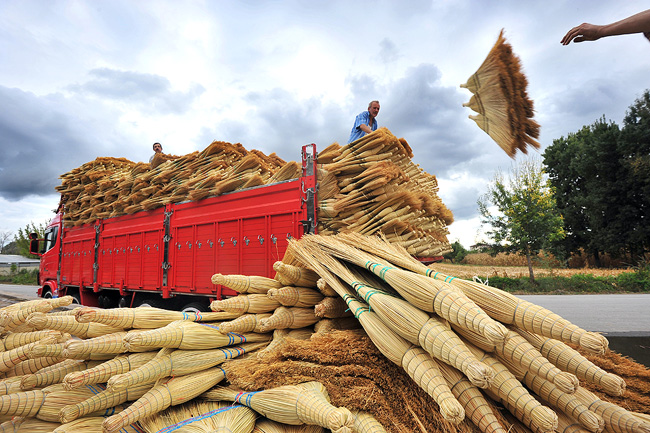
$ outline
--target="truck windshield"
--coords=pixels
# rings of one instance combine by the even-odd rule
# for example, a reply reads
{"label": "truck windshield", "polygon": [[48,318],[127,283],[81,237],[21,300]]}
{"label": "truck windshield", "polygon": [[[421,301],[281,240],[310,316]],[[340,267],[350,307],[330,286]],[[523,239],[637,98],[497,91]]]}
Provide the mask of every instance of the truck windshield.
{"label": "truck windshield", "polygon": [[51,249],[55,245],[58,231],[58,226],[54,226],[47,229],[44,234],[44,241],[42,245],[40,253],[43,254]]}

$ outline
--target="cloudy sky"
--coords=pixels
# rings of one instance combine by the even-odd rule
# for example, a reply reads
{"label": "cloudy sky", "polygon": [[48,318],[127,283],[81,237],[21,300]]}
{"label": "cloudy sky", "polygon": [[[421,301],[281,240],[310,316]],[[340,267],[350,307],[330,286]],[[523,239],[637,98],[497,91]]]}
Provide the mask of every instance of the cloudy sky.
{"label": "cloudy sky", "polygon": [[[541,128],[541,149],[603,116],[620,124],[628,106],[650,86],[650,42],[638,34],[563,46],[558,42],[569,29],[585,21],[602,25],[650,8],[648,1],[615,2],[600,0],[525,2],[517,0],[430,0],[355,2],[340,0],[317,1],[181,0],[1,0],[0,9],[0,231],[15,231],[29,222],[42,223],[50,219],[59,200],[54,187],[61,183],[58,176],[99,156],[125,157],[134,161],[148,161],[153,141],[162,142],[165,152],[180,155],[205,148],[213,139],[242,143],[246,148],[276,153],[286,160],[299,160],[301,145],[314,142],[321,149],[335,141],[345,145],[355,116],[374,98],[382,102],[378,122],[412,145],[416,163],[439,178],[440,196],[455,215],[450,237],[468,246],[480,239],[476,201],[498,169],[508,172],[513,161],[467,116],[473,112],[461,106],[471,95],[459,86],[479,67],[502,29],[522,63]],[[515,159],[539,156],[539,151]]]}

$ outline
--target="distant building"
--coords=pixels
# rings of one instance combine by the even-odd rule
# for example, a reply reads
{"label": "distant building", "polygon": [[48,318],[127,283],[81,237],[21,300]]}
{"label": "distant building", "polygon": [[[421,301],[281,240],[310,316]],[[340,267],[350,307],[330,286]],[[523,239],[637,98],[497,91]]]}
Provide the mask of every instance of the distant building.
{"label": "distant building", "polygon": [[0,275],[7,275],[11,273],[12,265],[16,264],[16,269],[19,273],[22,270],[30,271],[35,269],[37,270],[39,269],[40,261],[39,259],[31,259],[18,255],[12,255],[0,254]]}

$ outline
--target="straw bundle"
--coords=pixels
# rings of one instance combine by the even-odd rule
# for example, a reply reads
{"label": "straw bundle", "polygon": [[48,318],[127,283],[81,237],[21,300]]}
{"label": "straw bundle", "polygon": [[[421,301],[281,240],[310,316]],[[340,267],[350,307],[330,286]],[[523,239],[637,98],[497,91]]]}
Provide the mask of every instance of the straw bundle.
{"label": "straw bundle", "polygon": [[259,328],[261,332],[268,332],[274,329],[286,328],[295,329],[301,328],[312,325],[318,321],[319,317],[315,315],[313,308],[288,307],[280,306],[273,313],[269,318],[262,319]]}
{"label": "straw bundle", "polygon": [[278,301],[281,305],[289,307],[312,307],[319,303],[324,297],[321,292],[310,288],[288,286],[277,289],[271,289],[267,292],[267,296],[271,299]]}
{"label": "straw bundle", "polygon": [[128,401],[134,401],[140,398],[154,386],[148,382],[147,384],[139,384],[120,391],[110,390],[104,390],[78,403],[66,405],[59,412],[59,419],[62,424],[70,422],[90,414],[95,414],[110,408],[115,408]]}
{"label": "straw bundle", "polygon": [[21,384],[22,376],[16,376],[4,379],[0,379],[0,395],[6,395],[22,391]]}
{"label": "straw bundle", "polygon": [[141,419],[154,415],[170,406],[184,403],[196,397],[217,384],[225,378],[225,372],[219,367],[215,367],[200,372],[170,379],[157,384],[149,391],[123,411],[106,419],[102,424],[104,432],[114,432]]}
{"label": "straw bundle", "polygon": [[282,279],[292,285],[302,287],[316,287],[317,282],[320,277],[314,272],[308,269],[283,263],[282,261],[276,261],[273,266],[273,268],[279,275],[280,273]]}
{"label": "straw bundle", "polygon": [[68,373],[63,380],[63,384],[66,389],[73,389],[85,385],[101,383],[106,383],[112,376],[122,374],[137,368],[143,365],[156,356],[156,352],[146,352],[142,353],[136,353],[118,356],[110,360],[91,368],[78,372]]}
{"label": "straw bundle", "polygon": [[321,278],[317,281],[317,287],[320,292],[326,297],[333,297],[337,296],[337,294],[326,282],[326,281]]}
{"label": "straw bundle", "polygon": [[15,417],[10,421],[6,421],[7,427],[4,422],[0,427],[0,431],[14,433],[49,433],[59,426],[59,423],[48,422],[33,418]]}
{"label": "straw bundle", "polygon": [[27,305],[15,311],[6,311],[0,312],[0,332],[4,333],[15,329],[24,324],[32,313],[38,312],[43,313],[47,312],[53,309],[51,303],[45,300]]}
{"label": "straw bundle", "polygon": [[195,402],[168,409],[159,416],[145,418],[140,423],[146,431],[152,433],[164,431],[189,431],[197,433],[223,432],[242,433],[249,433],[254,429],[256,414],[247,407],[239,405],[232,405],[216,402]]}
{"label": "straw bundle", "polygon": [[307,328],[297,329],[293,330],[285,329],[277,329],[273,331],[272,338],[271,342],[266,347],[262,349],[257,352],[257,358],[263,358],[268,356],[273,353],[273,351],[284,343],[287,338],[302,339],[309,339],[313,333],[312,331]]}
{"label": "straw bundle", "polygon": [[261,418],[256,421],[255,426],[251,433],[324,433],[324,429],[320,426],[316,425],[290,425],[284,424],[265,418]]}
{"label": "straw bundle", "polygon": [[542,405],[532,396],[529,393],[506,367],[494,357],[483,353],[478,349],[470,345],[469,348],[479,359],[489,365],[496,373],[491,386],[486,392],[503,403],[508,410],[533,431],[548,432],[554,431],[557,427],[557,415],[550,409]]}
{"label": "straw bundle", "polygon": [[217,273],[212,276],[211,279],[212,283],[216,285],[221,285],[241,293],[267,294],[268,290],[273,288],[277,289],[282,287],[283,285],[276,280],[270,278],[258,276],[234,275],[236,274],[225,275]]}
{"label": "straw bundle", "polygon": [[271,317],[271,313],[262,313],[258,314],[244,314],[234,320],[227,322],[223,322],[219,324],[219,331],[223,333],[234,332],[238,333],[253,332],[261,333],[260,328],[261,320]]}
{"label": "straw bundle", "polygon": [[611,432],[620,433],[646,433],[650,432],[650,423],[645,422],[632,414],[632,413],[621,407],[600,399],[594,394],[584,388],[579,387],[574,396],[582,403],[604,420],[606,430]]}
{"label": "straw bundle", "polygon": [[[103,417],[86,417],[63,424],[51,431],[51,433],[97,433],[102,431],[102,423],[105,418]],[[136,424],[127,426],[120,430],[120,433],[143,433],[143,430]]]}
{"label": "straw bundle", "polygon": [[558,412],[558,427],[556,431],[559,433],[586,433],[589,431],[583,427],[580,423],[576,422],[571,418],[567,416],[562,412]]}
{"label": "straw bundle", "polygon": [[48,330],[44,330],[42,331],[36,331],[20,333],[9,333],[0,340],[0,351],[8,351],[31,343],[38,342],[49,337],[54,337],[54,343],[61,343],[69,339],[71,335],[62,333],[60,331]]}
{"label": "straw bundle", "polygon": [[207,400],[232,401],[248,406],[260,414],[268,418],[281,423],[294,425],[303,424],[315,424],[329,429],[334,433],[349,433],[353,432],[354,417],[349,410],[332,406],[329,402],[329,397],[323,385],[317,382],[308,382],[298,385],[277,387],[272,389],[255,392],[240,392],[226,388],[217,388],[206,393],[202,397]]}
{"label": "straw bundle", "polygon": [[626,388],[626,382],[620,377],[606,371],[592,363],[578,352],[560,341],[553,339],[544,337],[519,329],[515,330],[543,354],[542,355],[559,368],[567,372],[574,374],[580,379],[587,382],[595,384],[609,394],[615,396],[623,395]]}
{"label": "straw bundle", "polygon": [[[42,343],[38,342],[34,342],[5,352],[0,352],[0,373],[8,371],[21,362],[30,358],[29,354],[32,348]],[[43,339],[43,344],[52,343],[57,340],[56,336],[48,336]]]}
{"label": "straw bundle", "polygon": [[437,363],[442,374],[448,383],[453,394],[461,404],[464,409],[466,417],[484,433],[506,433],[496,416],[493,407],[478,388],[472,384],[468,379],[455,369],[450,367],[443,363]]}
{"label": "straw bundle", "polygon": [[[389,295],[363,283],[367,281],[361,273],[351,271],[334,258],[314,248],[310,251],[313,260],[309,260],[309,251],[303,250],[296,244],[293,248],[298,248],[297,254],[306,260],[326,278],[327,271],[319,265],[322,264],[348,284],[352,286],[359,296],[365,300],[387,326],[402,337],[413,344],[418,344],[433,356],[457,368],[465,373],[475,385],[484,388],[489,385],[494,374],[490,369],[473,356],[460,339],[444,322],[437,318],[431,317],[402,299]],[[339,287],[336,291],[350,304],[347,293]],[[331,276],[327,279],[336,290],[336,281]]]}
{"label": "straw bundle", "polygon": [[123,390],[134,385],[154,382],[165,377],[182,376],[216,366],[227,360],[249,353],[266,346],[266,343],[250,343],[237,346],[216,349],[200,350],[184,350],[162,349],[160,353],[145,364],[128,372],[111,377],[107,384],[108,389],[115,391]]}
{"label": "straw bundle", "polygon": [[367,412],[359,411],[353,411],[354,421],[354,431],[360,433],[386,433],[386,431],[382,425],[376,419],[376,418]]}
{"label": "straw bundle", "polygon": [[123,331],[123,328],[117,328],[97,323],[81,323],[77,322],[74,316],[64,315],[48,315],[41,313],[34,313],[28,318],[27,323],[39,330],[47,329],[60,331],[69,333],[80,338],[91,338],[109,334],[116,332]]}
{"label": "straw bundle", "polygon": [[337,330],[341,330],[358,329],[360,325],[357,319],[353,317],[348,317],[344,318],[322,319],[314,324],[314,333],[324,333],[331,332]]}
{"label": "straw bundle", "polygon": [[527,153],[528,144],[538,149],[540,145],[535,139],[539,137],[539,125],[533,119],[533,104],[526,93],[527,79],[521,71],[521,61],[512,53],[512,48],[505,40],[502,30],[496,43],[479,69],[461,87],[467,88],[474,94],[468,103],[462,104],[478,112],[479,116],[470,116],[481,128],[485,130],[509,156],[514,157],[517,150]]}
{"label": "straw bundle", "polygon": [[316,305],[315,304],[314,311],[315,315],[320,318],[342,318],[351,317],[352,313],[347,309],[347,305],[345,303],[341,298],[337,297],[325,297],[325,298]]}
{"label": "straw bundle", "polygon": [[235,297],[222,300],[218,300],[214,301],[210,304],[210,308],[214,311],[223,311],[242,314],[245,313],[265,313],[273,311],[281,305],[278,301],[271,299],[265,294],[242,294]]}
{"label": "straw bundle", "polygon": [[172,311],[158,308],[141,306],[136,308],[128,308],[100,309],[85,307],[78,309],[75,314],[76,320],[81,323],[87,323],[89,322],[100,323],[116,328],[129,329],[133,328],[146,329],[159,328],[177,320],[204,321],[223,320],[225,316],[213,313],[185,312]]}
{"label": "straw bundle", "polygon": [[483,350],[489,352],[493,352],[499,360],[506,361],[519,366],[525,371],[527,370],[534,371],[536,375],[552,382],[563,392],[570,394],[574,393],[579,384],[578,379],[575,375],[564,372],[551,363],[529,343],[522,336],[511,330],[507,338],[504,343],[497,345],[492,344],[482,337],[470,331],[459,329],[455,330],[473,344]]}
{"label": "straw bundle", "polygon": [[29,359],[18,364],[14,367],[5,373],[5,377],[21,376],[34,373],[42,369],[56,364],[65,360],[64,358],[58,357],[40,357],[42,358]]}
{"label": "straw bundle", "polygon": [[197,350],[202,349],[211,349],[246,342],[255,342],[266,341],[270,339],[268,335],[251,333],[243,334],[230,333],[222,334],[219,330],[218,326],[207,324],[183,321],[175,321],[164,327],[125,336],[124,340],[129,351],[137,351],[147,348],[168,348],[191,349]]}
{"label": "straw bundle", "polygon": [[504,363],[515,376],[519,380],[540,397],[545,402],[558,409],[557,414],[563,413],[579,422],[586,430],[596,433],[601,432],[604,427],[604,420],[593,412],[576,398],[564,392],[551,382],[534,374],[533,372],[525,370],[519,365],[515,365],[506,361]]}
{"label": "straw bundle", "polygon": [[[20,388],[23,390],[29,390],[35,388],[40,388],[63,382],[62,381],[67,374],[84,370],[89,367],[89,362],[81,360],[68,359],[53,366],[54,368],[43,371],[39,371],[35,373],[22,376],[20,384]],[[96,364],[94,360],[92,364]]]}
{"label": "straw bundle", "polygon": [[441,284],[431,284],[431,280],[421,275],[379,263],[377,258],[329,237],[314,235],[309,235],[306,242],[316,245],[334,256],[367,269],[385,281],[392,287],[399,292],[401,296],[415,306],[425,311],[434,312],[443,318],[454,324],[474,331],[497,343],[504,340],[507,331],[501,323],[495,321],[486,314],[471,300],[460,293]]}

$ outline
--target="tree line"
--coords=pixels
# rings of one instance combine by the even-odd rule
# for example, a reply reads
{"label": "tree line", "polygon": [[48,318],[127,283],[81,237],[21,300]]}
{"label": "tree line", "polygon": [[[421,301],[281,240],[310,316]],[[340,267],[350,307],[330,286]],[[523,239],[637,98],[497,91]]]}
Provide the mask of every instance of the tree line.
{"label": "tree line", "polygon": [[516,252],[530,257],[540,251],[549,251],[561,258],[583,251],[591,255],[599,267],[601,255],[606,254],[636,264],[644,262],[650,246],[650,91],[646,90],[626,111],[622,126],[602,118],[576,132],[555,140],[543,152],[543,164],[527,159],[512,170],[509,184],[499,172],[488,186],[488,191],[478,202],[481,221],[489,227],[492,251]]}

